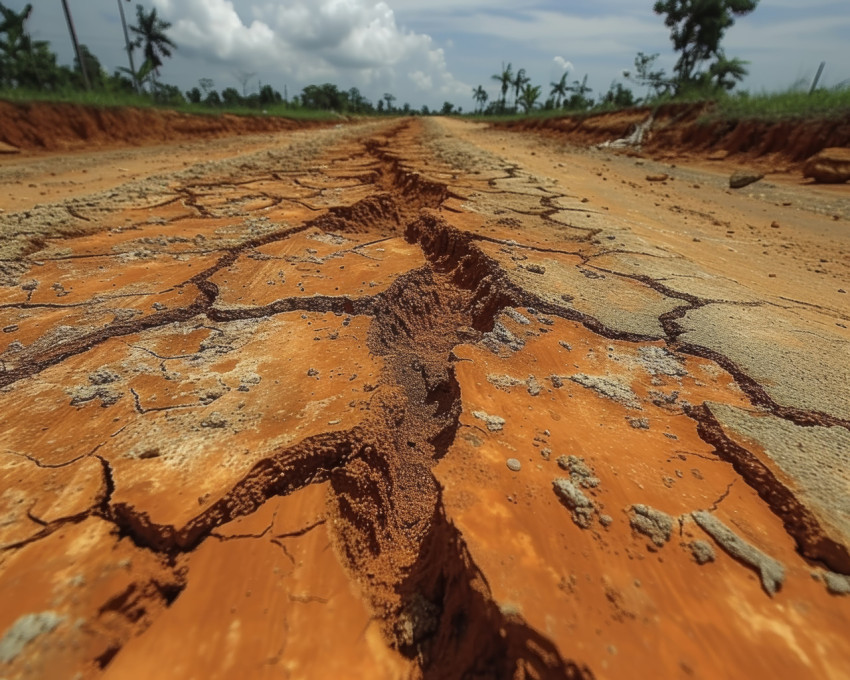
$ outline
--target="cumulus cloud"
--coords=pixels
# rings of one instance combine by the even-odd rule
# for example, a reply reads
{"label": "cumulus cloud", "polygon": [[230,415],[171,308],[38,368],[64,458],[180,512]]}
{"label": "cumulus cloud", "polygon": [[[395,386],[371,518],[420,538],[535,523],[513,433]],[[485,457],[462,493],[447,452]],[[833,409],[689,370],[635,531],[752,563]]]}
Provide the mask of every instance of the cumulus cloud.
{"label": "cumulus cloud", "polygon": [[571,62],[566,60],[560,56],[555,56],[553,60],[556,65],[563,71],[570,71],[574,70],[574,66]]}
{"label": "cumulus cloud", "polygon": [[448,69],[444,52],[429,35],[404,29],[398,24],[393,10],[386,2],[375,0],[290,0],[283,2],[240,0],[153,0],[162,16],[173,23],[171,35],[187,56],[234,65],[254,71],[273,71],[305,81],[321,78],[384,87],[408,86],[418,91],[427,90],[436,97],[468,93],[469,86],[457,80]]}

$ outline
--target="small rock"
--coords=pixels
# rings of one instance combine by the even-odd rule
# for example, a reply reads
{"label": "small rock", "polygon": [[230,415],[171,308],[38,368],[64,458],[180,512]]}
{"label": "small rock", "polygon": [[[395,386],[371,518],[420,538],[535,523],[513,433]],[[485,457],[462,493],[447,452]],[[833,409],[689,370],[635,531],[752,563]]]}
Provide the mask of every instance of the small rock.
{"label": "small rock", "polygon": [[665,173],[658,174],[651,174],[646,176],[646,181],[653,182],[661,182],[665,181],[669,179],[669,175]]}
{"label": "small rock", "polygon": [[584,488],[596,488],[599,484],[599,479],[594,476],[594,471],[588,466],[583,458],[574,455],[564,456],[558,456],[557,462],[560,467],[570,473],[571,479]]}
{"label": "small rock", "polygon": [[758,571],[760,575],[763,588],[772,597],[781,587],[785,578],[785,571],[783,565],[779,562],[743,540],[718,519],[706,511],[697,511],[692,513],[692,517],[700,527],[704,530],[728,553],[734,558]]}
{"label": "small rock", "polygon": [[224,391],[220,389],[212,389],[206,391],[199,396],[199,402],[203,405],[208,405],[212,403],[220,398],[224,395]]}
{"label": "small rock", "polygon": [[523,380],[507,375],[488,374],[486,380],[499,389],[510,392],[510,388],[523,384]]}
{"label": "small rock", "polygon": [[707,160],[718,161],[723,160],[727,158],[729,154],[728,150],[722,149],[713,152],[707,156]]}
{"label": "small rock", "polygon": [[572,512],[572,519],[580,528],[587,528],[591,525],[593,511],[594,507],[592,501],[585,496],[583,492],[568,479],[564,478],[556,478],[553,482],[553,487],[556,494],[559,498]]}
{"label": "small rock", "polygon": [[524,347],[525,341],[513,334],[505,325],[498,321],[493,325],[493,330],[483,335],[481,343],[490,350],[497,354],[505,347],[513,351],[519,351]]}
{"label": "small rock", "polygon": [[832,572],[825,572],[823,575],[823,580],[829,593],[835,595],[846,595],[850,594],[850,577]]}
{"label": "small rock", "polygon": [[201,427],[215,429],[226,428],[227,422],[219,412],[213,412],[201,422]]}
{"label": "small rock", "polygon": [[700,565],[715,561],[715,553],[711,544],[705,541],[700,540],[696,540],[687,545],[691,551],[693,558]]}
{"label": "small rock", "polygon": [[493,432],[502,430],[505,423],[505,419],[498,416],[488,414],[482,411],[476,411],[471,414],[476,418],[477,418],[485,422],[488,430]]}
{"label": "small rock", "polygon": [[617,377],[597,376],[591,376],[584,374],[575,374],[569,377],[570,380],[596,392],[604,397],[623,404],[632,408],[640,409],[640,401],[629,385],[623,380]]}
{"label": "small rock", "polygon": [[673,518],[666,514],[647,505],[635,504],[631,508],[630,526],[636,531],[648,537],[658,547],[663,547],[671,538],[673,527]]}
{"label": "small rock", "polygon": [[850,180],[850,149],[838,147],[824,149],[806,161],[803,167],[803,177],[811,178],[820,183],[843,183]]}
{"label": "small rock", "polygon": [[732,174],[729,180],[729,187],[735,189],[742,188],[760,180],[764,177],[764,174],[753,171],[737,171]]}
{"label": "small rock", "polygon": [[627,418],[632,428],[637,429],[643,429],[647,430],[651,427],[648,419],[643,417],[639,418],[633,418],[629,417],[631,418]]}
{"label": "small rock", "polygon": [[519,472],[521,469],[521,464],[519,460],[515,458],[509,458],[506,462],[507,467],[514,472]]}
{"label": "small rock", "polygon": [[534,264],[529,264],[524,267],[529,272],[542,275],[545,274],[545,269],[542,265]]}
{"label": "small rock", "polygon": [[525,316],[515,309],[511,307],[506,308],[504,314],[512,320],[522,325],[530,325],[531,321]]}

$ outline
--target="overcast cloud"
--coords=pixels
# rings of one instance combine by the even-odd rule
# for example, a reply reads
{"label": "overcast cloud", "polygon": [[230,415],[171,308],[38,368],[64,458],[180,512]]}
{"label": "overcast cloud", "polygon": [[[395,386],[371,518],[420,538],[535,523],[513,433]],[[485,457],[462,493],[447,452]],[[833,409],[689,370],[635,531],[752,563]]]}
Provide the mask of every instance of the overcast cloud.
{"label": "overcast cloud", "polygon": [[[218,89],[239,85],[239,73],[255,73],[248,88],[255,91],[262,81],[292,96],[308,83],[334,82],[344,89],[357,85],[373,102],[388,90],[396,95],[400,104],[439,106],[445,99],[470,109],[472,88],[481,83],[495,97],[499,86],[491,77],[505,61],[526,69],[532,80],[545,88],[568,68],[576,80],[587,74],[595,93],[603,92],[631,66],[636,52],[661,53],[661,64],[670,68],[675,60],[662,19],[651,12],[652,0],[600,0],[590,3],[538,0],[521,3],[509,0],[141,0],[173,25],[168,32],[179,48],[163,68],[162,78],[187,90],[203,77],[212,77]],[[850,79],[850,18],[846,0],[762,0],[756,12],[737,21],[724,42],[729,54],[750,61],[750,76],[744,85],[752,90],[785,88],[798,79],[811,77],[821,60],[828,61],[824,79],[828,85]],[[123,41],[115,0],[69,0],[80,41],[88,45],[109,71],[124,65]],[[60,2],[37,1],[29,26],[34,38],[50,40],[62,63],[71,62],[71,50]],[[130,22],[135,19],[135,0],[124,5]],[[8,7],[22,9],[26,0],[4,0]]]}

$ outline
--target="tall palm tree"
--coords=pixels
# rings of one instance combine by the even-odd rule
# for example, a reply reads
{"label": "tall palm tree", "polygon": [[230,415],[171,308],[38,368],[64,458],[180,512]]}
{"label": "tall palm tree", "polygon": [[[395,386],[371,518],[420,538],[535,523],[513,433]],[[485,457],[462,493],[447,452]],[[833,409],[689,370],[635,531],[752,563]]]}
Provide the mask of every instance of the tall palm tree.
{"label": "tall palm tree", "polygon": [[569,71],[565,71],[558,82],[550,82],[551,88],[550,96],[555,96],[555,108],[561,108],[561,102],[566,98],[568,90],[570,89],[567,83],[567,78],[569,74]]}
{"label": "tall palm tree", "polygon": [[[62,0],[62,3],[73,45],[77,59],[77,62],[80,66],[83,81],[86,89],[90,90],[91,86],[81,53],[74,26],[70,10],[66,0]],[[28,5],[26,9],[27,15],[32,6]]]}
{"label": "tall palm tree", "polygon": [[515,91],[515,95],[514,108],[516,108],[519,102],[519,96],[524,87],[530,82],[530,78],[526,75],[526,71],[524,68],[520,68],[517,72],[513,84]]}
{"label": "tall palm tree", "polygon": [[[122,0],[117,0],[124,36],[126,49],[130,66],[130,73],[133,83],[134,88],[138,94],[139,91],[139,84],[134,64],[133,55],[134,46],[131,44],[122,3]],[[124,1],[128,2],[131,0],[126,0]]]}
{"label": "tall palm tree", "polygon": [[162,57],[171,57],[171,49],[178,47],[166,36],[165,31],[171,27],[171,23],[158,18],[156,7],[146,14],[143,5],[136,5],[138,26],[131,26],[130,30],[137,35],[135,45],[143,48],[143,53],[150,66],[150,70],[152,81],[152,90],[156,93],[156,77],[162,64]]}
{"label": "tall palm tree", "polygon": [[480,84],[477,88],[473,88],[473,97],[479,105],[479,111],[483,112],[485,105],[489,97],[486,91]]}
{"label": "tall palm tree", "polygon": [[534,86],[526,83],[523,87],[519,101],[523,107],[526,114],[528,114],[534,107],[541,93],[542,87],[538,85]]}
{"label": "tall palm tree", "polygon": [[502,96],[501,103],[501,109],[504,110],[506,105],[506,99],[507,93],[513,81],[513,72],[511,63],[508,63],[506,67],[503,61],[501,72],[491,76],[492,79],[500,83]]}
{"label": "tall palm tree", "polygon": [[592,105],[592,101],[585,96],[594,90],[587,86],[588,75],[586,74],[581,82],[577,81],[574,81],[573,86],[569,89],[575,93],[575,96],[572,98],[577,108],[586,109]]}

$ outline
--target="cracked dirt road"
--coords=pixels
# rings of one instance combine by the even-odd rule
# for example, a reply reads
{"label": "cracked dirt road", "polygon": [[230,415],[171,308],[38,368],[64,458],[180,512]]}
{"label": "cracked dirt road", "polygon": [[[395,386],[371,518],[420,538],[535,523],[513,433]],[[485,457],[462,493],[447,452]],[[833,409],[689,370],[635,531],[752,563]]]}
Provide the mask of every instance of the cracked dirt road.
{"label": "cracked dirt road", "polygon": [[454,121],[409,119],[356,124],[333,129],[181,145],[179,161],[168,149],[92,154],[86,162],[100,178],[96,188],[49,179],[62,159],[4,161],[0,182],[44,183],[44,194],[15,192],[1,215],[0,380],[0,670],[5,678],[457,677],[576,678],[693,677],[846,677],[850,557],[850,349],[846,220],[847,196],[779,183],[758,193],[730,194],[711,172],[670,168],[667,184],[645,182],[652,161],[574,151],[549,141]]}

